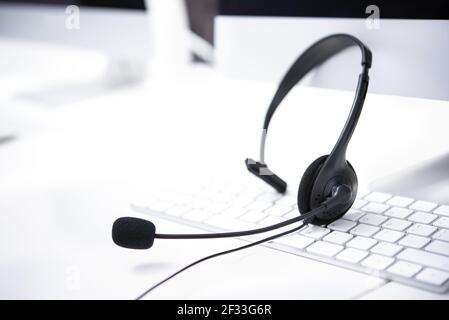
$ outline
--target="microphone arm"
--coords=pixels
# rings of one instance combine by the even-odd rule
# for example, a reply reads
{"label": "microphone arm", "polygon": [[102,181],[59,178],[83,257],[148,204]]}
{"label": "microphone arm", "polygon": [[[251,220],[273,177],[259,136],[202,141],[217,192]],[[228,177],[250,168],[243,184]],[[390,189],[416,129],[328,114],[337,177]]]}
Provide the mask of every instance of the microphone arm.
{"label": "microphone arm", "polygon": [[307,213],[280,223],[265,227],[261,228],[244,231],[240,231],[220,233],[193,234],[156,234],[155,237],[157,239],[201,239],[224,238],[237,237],[248,236],[263,233],[277,229],[306,219],[315,215],[323,209],[323,207],[319,207]]}
{"label": "microphone arm", "polygon": [[341,185],[336,187],[331,197],[324,202],[318,207],[306,213],[294,218],[269,226],[261,228],[243,231],[228,232],[220,233],[192,234],[155,234],[155,239],[201,239],[224,238],[248,236],[263,233],[287,226],[301,221],[306,220],[307,225],[307,218],[311,218],[320,213],[323,213],[330,209],[336,205],[340,205],[347,202],[351,197],[351,189],[345,185]]}

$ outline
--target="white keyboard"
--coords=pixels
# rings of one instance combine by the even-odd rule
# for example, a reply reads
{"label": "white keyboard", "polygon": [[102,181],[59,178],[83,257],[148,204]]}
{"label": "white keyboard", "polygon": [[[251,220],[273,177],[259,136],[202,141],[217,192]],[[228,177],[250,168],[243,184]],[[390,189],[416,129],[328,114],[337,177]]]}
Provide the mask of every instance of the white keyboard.
{"label": "white keyboard", "polygon": [[[266,246],[324,262],[381,277],[390,280],[440,293],[446,292],[449,287],[449,206],[376,192],[371,192],[358,198],[349,212],[342,218],[324,227],[308,226],[299,232],[270,242]],[[156,216],[169,220],[213,232],[246,230],[274,224],[291,218],[299,214],[296,204],[296,195],[291,192],[283,196],[253,178],[240,183],[208,183],[189,190],[160,190],[131,203],[131,208],[137,212]],[[266,233],[256,238],[267,237]]]}

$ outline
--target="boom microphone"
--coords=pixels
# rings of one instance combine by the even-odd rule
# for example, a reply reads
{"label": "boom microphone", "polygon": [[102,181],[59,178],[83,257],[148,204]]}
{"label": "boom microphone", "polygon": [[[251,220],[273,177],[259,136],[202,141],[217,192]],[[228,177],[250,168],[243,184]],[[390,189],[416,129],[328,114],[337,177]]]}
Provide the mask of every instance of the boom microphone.
{"label": "boom microphone", "polygon": [[112,232],[112,238],[115,244],[122,247],[133,249],[148,249],[152,247],[154,241],[156,229],[154,224],[152,222],[142,219],[130,217],[121,217],[116,220],[113,225]]}
{"label": "boom microphone", "polygon": [[306,213],[280,223],[265,227],[251,230],[219,233],[193,234],[157,234],[155,226],[152,222],[143,219],[131,217],[123,217],[116,220],[113,225],[112,232],[112,236],[114,243],[120,246],[131,249],[148,249],[152,247],[155,238],[164,239],[200,239],[223,238],[248,236],[267,232],[293,224],[305,220],[306,224],[308,219],[312,218],[318,214],[325,214],[332,211],[332,209],[350,200],[351,196],[350,188],[345,185],[341,185],[334,189],[333,195],[318,207]]}

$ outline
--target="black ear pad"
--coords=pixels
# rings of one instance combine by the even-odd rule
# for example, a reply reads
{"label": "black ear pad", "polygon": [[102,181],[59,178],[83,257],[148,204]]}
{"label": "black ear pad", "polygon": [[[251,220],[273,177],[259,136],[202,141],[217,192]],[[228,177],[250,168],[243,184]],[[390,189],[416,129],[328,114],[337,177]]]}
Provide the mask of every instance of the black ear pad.
{"label": "black ear pad", "polygon": [[310,205],[310,197],[315,179],[318,174],[320,169],[328,157],[328,154],[320,157],[311,163],[304,173],[301,179],[299,186],[297,198],[298,200],[298,207],[301,214],[305,213],[311,210]]}
{"label": "black ear pad", "polygon": [[[316,178],[329,155],[325,155],[315,160],[306,170],[302,178],[299,186],[297,200],[298,198],[298,208],[301,214],[309,212],[312,208],[311,199],[312,199],[311,194],[316,183]],[[342,176],[340,174],[340,181],[351,188],[353,192],[350,201],[340,206],[335,207],[333,211],[327,212],[322,215],[318,215],[308,221],[308,223],[319,225],[326,225],[338,219],[346,213],[351,207],[355,199],[357,191],[357,177],[353,167],[348,161],[346,161],[348,165],[346,173]]]}

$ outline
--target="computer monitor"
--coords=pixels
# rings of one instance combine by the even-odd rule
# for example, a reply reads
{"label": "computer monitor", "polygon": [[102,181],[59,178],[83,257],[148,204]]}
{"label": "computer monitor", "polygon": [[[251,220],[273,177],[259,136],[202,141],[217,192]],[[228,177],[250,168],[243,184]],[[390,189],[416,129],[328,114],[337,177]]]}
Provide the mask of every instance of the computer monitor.
{"label": "computer monitor", "polygon": [[112,70],[117,73],[123,73],[123,78],[140,78],[139,72],[144,70],[151,53],[150,30],[148,16],[145,10],[145,0],[19,0],[0,0],[0,36],[19,38],[29,40],[43,41],[72,46],[102,51],[108,56]]}
{"label": "computer monitor", "polygon": [[[297,56],[311,44],[324,36],[335,33],[347,33],[355,35],[368,45],[373,52],[373,67],[370,71],[370,92],[375,93],[449,101],[449,6],[446,0],[378,0],[374,1],[356,0],[323,0],[319,1],[305,0],[219,0],[218,15],[215,20],[215,60],[218,68],[224,75],[237,78],[263,80],[277,83]],[[449,152],[370,183],[370,187],[374,190],[447,204],[449,185]],[[328,88],[354,90],[356,78],[345,75],[357,74],[360,68],[356,50],[348,49],[319,67],[305,80],[306,84]]]}
{"label": "computer monitor", "polygon": [[[278,81],[300,52],[320,38],[333,33],[350,33],[364,41],[373,52],[375,66],[371,71],[370,92],[377,93],[445,100],[449,100],[449,7],[446,0],[378,0],[374,1],[356,0],[337,1],[333,0],[315,1],[299,0],[220,0],[218,14],[215,20],[216,63],[221,72],[229,76],[252,79]],[[352,57],[349,49],[316,70],[309,80],[309,84],[324,87],[353,90],[355,83],[350,82],[352,77],[340,76],[345,73],[357,74],[359,66]]]}

